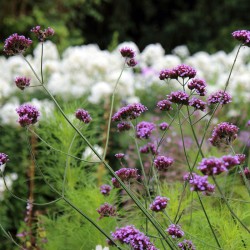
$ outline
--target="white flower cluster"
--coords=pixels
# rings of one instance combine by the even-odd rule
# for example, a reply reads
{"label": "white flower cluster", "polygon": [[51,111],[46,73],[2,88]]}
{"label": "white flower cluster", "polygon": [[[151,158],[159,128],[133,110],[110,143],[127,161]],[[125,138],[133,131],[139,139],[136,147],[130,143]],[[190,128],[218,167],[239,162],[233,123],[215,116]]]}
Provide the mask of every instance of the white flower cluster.
{"label": "white flower cluster", "polygon": [[3,200],[4,198],[4,192],[6,191],[6,187],[5,184],[7,185],[8,189],[11,189],[13,182],[14,181],[18,179],[18,175],[16,173],[12,173],[10,174],[5,176],[4,179],[5,177],[5,183],[3,178],[0,178],[0,200]]}
{"label": "white flower cluster", "polygon": [[[52,94],[61,96],[66,100],[70,100],[80,98],[85,94],[88,96],[88,100],[92,103],[97,104],[111,95],[125,59],[119,54],[119,49],[126,46],[130,47],[135,50],[138,63],[137,70],[129,68],[124,71],[120,80],[116,93],[123,99],[133,101],[137,100],[135,93],[135,89],[143,89],[150,88],[153,82],[162,84],[158,77],[160,70],[173,67],[179,64],[184,63],[193,67],[198,71],[197,76],[205,79],[208,84],[208,93],[224,88],[229,72],[235,57],[237,48],[227,55],[223,50],[211,55],[205,52],[198,52],[191,56],[186,46],[179,46],[174,49],[171,54],[165,54],[164,50],[160,44],[149,44],[141,53],[135,43],[130,42],[122,43],[113,51],[100,50],[97,45],[87,45],[70,47],[65,50],[60,58],[56,45],[49,41],[44,43],[43,70],[45,82]],[[38,80],[34,76],[31,70],[21,57],[16,56],[8,58],[0,57],[0,100],[7,100],[4,105],[0,108],[0,116],[3,120],[3,124],[14,120],[14,112],[10,112],[18,103],[17,98],[12,98],[19,89],[15,88],[14,79],[18,76],[25,76],[31,78],[31,85],[38,85]],[[249,85],[250,73],[250,48],[242,48],[233,71],[228,90],[233,96],[235,101],[244,99],[249,100],[250,96],[250,92],[246,91]],[[41,45],[38,45],[33,54],[26,57],[40,78]],[[34,91],[35,88],[29,88],[24,91]],[[4,117],[3,114],[8,114],[8,117]]]}

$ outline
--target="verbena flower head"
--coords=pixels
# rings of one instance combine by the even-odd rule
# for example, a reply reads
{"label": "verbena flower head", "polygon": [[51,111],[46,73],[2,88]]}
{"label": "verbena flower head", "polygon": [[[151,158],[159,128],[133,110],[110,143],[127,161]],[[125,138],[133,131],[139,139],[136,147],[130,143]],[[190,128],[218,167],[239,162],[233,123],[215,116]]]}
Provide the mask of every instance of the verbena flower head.
{"label": "verbena flower head", "polygon": [[178,243],[178,247],[182,250],[196,250],[196,249],[194,245],[191,240],[186,240],[186,239],[182,241],[183,242]]}
{"label": "verbena flower head", "polygon": [[165,111],[173,110],[172,106],[170,105],[173,103],[168,100],[162,100],[158,102],[157,105],[157,106],[160,110]]}
{"label": "verbena flower head", "polygon": [[30,80],[32,79],[25,77],[16,77],[15,82],[16,86],[20,89],[23,90],[30,85]]}
{"label": "verbena flower head", "polygon": [[223,172],[227,171],[227,169],[222,160],[214,157],[212,158],[204,158],[199,164],[197,168],[198,169],[205,175],[217,175]]}
{"label": "verbena flower head", "polygon": [[153,203],[150,204],[150,209],[155,212],[159,212],[165,209],[168,203],[168,202],[170,199],[166,197],[158,196],[154,199]]}
{"label": "verbena flower head", "polygon": [[247,166],[246,168],[244,168],[243,172],[245,172],[240,174],[243,175],[244,174],[247,179],[250,180],[250,170]]}
{"label": "verbena flower head", "polygon": [[113,115],[112,120],[115,121],[130,120],[134,119],[138,117],[144,112],[149,109],[140,103],[136,103],[134,104],[130,104],[124,107],[123,107],[117,112]]}
{"label": "verbena flower head", "polygon": [[159,126],[160,130],[164,131],[168,129],[170,127],[168,123],[164,122],[160,123]]}
{"label": "verbena flower head", "polygon": [[228,170],[234,167],[235,166],[242,164],[244,161],[244,159],[242,163],[241,156],[237,155],[233,156],[229,155],[225,155],[227,156],[224,156],[221,158],[223,162],[223,163],[227,170]]}
{"label": "verbena flower head", "polygon": [[154,143],[147,143],[147,144],[141,147],[140,147],[139,151],[141,152],[139,153],[146,154],[151,153],[153,155],[157,155],[158,153],[156,146]]}
{"label": "verbena flower head", "polygon": [[161,156],[157,156],[154,161],[154,164],[156,168],[160,171],[165,171],[172,165],[174,161],[171,157]]}
{"label": "verbena flower head", "polygon": [[212,94],[208,97],[207,101],[209,105],[214,104],[220,103],[220,104],[224,105],[229,103],[233,100],[232,99],[231,95],[226,92],[222,90],[220,90]]}
{"label": "verbena flower head", "polygon": [[108,196],[109,195],[112,188],[110,185],[105,184],[100,186],[100,190],[101,194],[105,195],[103,196]]}
{"label": "verbena flower head", "polygon": [[206,107],[206,103],[203,101],[197,98],[193,97],[189,102],[189,106],[194,107],[195,110],[199,110],[204,111]]}
{"label": "verbena flower head", "polygon": [[189,105],[189,98],[188,94],[183,91],[174,91],[176,92],[171,92],[170,95],[167,95],[168,100],[172,102],[173,103],[185,105]]}
{"label": "verbena flower head", "polygon": [[101,219],[105,217],[113,217],[117,215],[116,208],[116,207],[110,204],[106,203],[105,203],[101,205],[99,209],[97,209],[97,211],[100,215],[99,219]]}
{"label": "verbena flower head", "polygon": [[89,113],[87,113],[89,112],[83,109],[78,109],[75,113],[76,118],[85,123],[86,124],[88,124],[92,119]]}
{"label": "verbena flower head", "polygon": [[128,47],[124,47],[120,49],[120,54],[121,52],[122,57],[128,58],[132,58],[131,59],[135,57],[135,51],[132,49]]}
{"label": "verbena flower head", "polygon": [[196,71],[195,69],[190,66],[183,64],[182,65],[178,65],[178,66],[172,69],[174,70],[172,71],[177,72],[178,77],[185,78],[193,78],[195,77],[197,72]]}
{"label": "verbena flower head", "polygon": [[213,129],[212,136],[209,140],[213,146],[215,146],[230,145],[237,137],[237,133],[239,129],[238,127],[234,125],[227,122],[223,122],[219,124]]}
{"label": "verbena flower head", "polygon": [[208,181],[208,176],[201,176],[194,173],[190,174],[191,173],[186,173],[183,178],[184,180],[189,181],[190,187],[191,185],[190,190],[193,191],[200,191],[205,195],[210,195],[214,192],[215,188],[215,185],[210,184]]}
{"label": "verbena flower head", "polygon": [[40,113],[37,108],[29,104],[24,104],[17,108],[16,110],[19,116],[18,123],[23,127],[33,124],[35,124],[38,120],[39,115],[40,117]]}
{"label": "verbena flower head", "polygon": [[117,124],[117,128],[119,132],[127,131],[131,129],[131,124],[128,122],[121,122]]}
{"label": "verbena flower head", "polygon": [[127,61],[127,65],[130,67],[134,67],[139,63],[133,58],[131,58],[131,59]]}
{"label": "verbena flower head", "polygon": [[30,46],[32,44],[32,40],[29,39],[22,35],[19,35],[16,33],[12,35],[5,40],[4,48],[4,52],[8,55],[15,55],[24,53]]}
{"label": "verbena flower head", "polygon": [[8,155],[4,153],[0,153],[0,166],[4,165],[7,161],[9,161]]}
{"label": "verbena flower head", "polygon": [[178,78],[178,73],[176,71],[168,69],[163,69],[165,70],[161,70],[159,75],[159,79],[161,80],[176,79]]}
{"label": "verbena flower head", "polygon": [[139,123],[136,126],[136,137],[140,139],[148,139],[150,136],[153,130],[155,130],[155,124],[150,122],[143,121]]}
{"label": "verbena flower head", "polygon": [[[128,181],[135,180],[139,178],[138,170],[134,168],[122,168],[117,171],[115,171],[116,174],[123,182]],[[114,187],[118,188],[120,187],[120,183],[118,181],[115,177],[112,178],[112,182],[114,186]]]}
{"label": "verbena flower head", "polygon": [[243,164],[244,163],[246,159],[246,155],[244,154],[237,154],[233,157],[237,157],[237,158],[239,162],[239,164]]}
{"label": "verbena flower head", "polygon": [[237,40],[243,43],[244,45],[249,46],[250,46],[250,31],[246,30],[236,30],[238,31],[234,31],[232,34],[233,37]]}
{"label": "verbena flower head", "polygon": [[116,228],[116,231],[111,234],[112,238],[116,241],[116,240],[120,242],[122,244],[126,244],[130,246],[132,250],[157,250],[157,248],[151,243],[149,238],[143,233],[141,232],[132,225],[130,225],[120,228]]}
{"label": "verbena flower head", "polygon": [[180,226],[175,224],[172,224],[167,228],[166,232],[167,231],[169,235],[173,238],[182,238],[184,236],[184,232],[182,231]]}
{"label": "verbena flower head", "polygon": [[195,78],[196,79],[191,79],[188,83],[188,87],[191,91],[192,90],[194,89],[200,96],[204,96],[206,93],[206,89],[207,85],[205,81],[204,80]]}
{"label": "verbena flower head", "polygon": [[115,154],[115,157],[118,159],[120,159],[124,158],[125,154],[123,153],[119,153]]}
{"label": "verbena flower head", "polygon": [[48,37],[53,36],[55,32],[54,31],[52,28],[48,27],[47,29],[41,30],[41,27],[40,26],[36,26],[32,28],[31,31],[32,32],[37,36],[39,41],[42,42],[44,42]]}

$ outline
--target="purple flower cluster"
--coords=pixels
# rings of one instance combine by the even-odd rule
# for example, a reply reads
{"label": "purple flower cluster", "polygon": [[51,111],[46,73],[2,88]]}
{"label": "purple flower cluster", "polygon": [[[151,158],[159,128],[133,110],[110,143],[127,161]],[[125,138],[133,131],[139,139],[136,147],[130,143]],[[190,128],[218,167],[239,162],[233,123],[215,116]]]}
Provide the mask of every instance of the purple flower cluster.
{"label": "purple flower cluster", "polygon": [[184,236],[184,232],[182,231],[180,226],[175,224],[171,224],[167,229],[166,231],[167,231],[169,235],[173,238],[180,238]]}
{"label": "purple flower cluster", "polygon": [[89,113],[87,113],[89,112],[83,109],[78,109],[75,113],[76,118],[85,123],[86,124],[88,124],[92,119]]}
{"label": "purple flower cluster", "polygon": [[188,65],[182,64],[177,66],[172,69],[167,69],[160,71],[160,72],[159,76],[160,80],[175,79],[179,78],[177,77],[186,78],[190,78],[188,79],[195,77],[196,73],[196,70]]}
{"label": "purple flower cluster", "polygon": [[199,191],[203,192],[204,195],[210,195],[214,192],[215,188],[215,186],[209,183],[208,180],[208,176],[201,176],[194,173],[190,174],[190,173],[186,174],[183,176],[184,180],[189,181],[190,186],[191,186],[190,190],[193,191]]}
{"label": "purple flower cluster", "polygon": [[117,128],[119,132],[127,131],[131,129],[131,124],[128,122],[121,122],[117,124]]}
{"label": "purple flower cluster", "polygon": [[172,103],[168,100],[161,100],[157,103],[157,107],[161,110],[164,111],[168,111],[173,109],[171,106]]}
{"label": "purple flower cluster", "polygon": [[199,164],[197,168],[198,169],[205,175],[217,175],[223,172],[227,171],[227,169],[224,164],[224,163],[221,159],[217,158],[204,158]]}
{"label": "purple flower cluster", "polygon": [[230,145],[237,137],[237,133],[239,129],[238,127],[234,125],[227,122],[224,122],[217,124],[217,126],[213,129],[212,136],[209,140],[213,146]]}
{"label": "purple flower cluster", "polygon": [[105,184],[100,186],[100,190],[101,194],[105,195],[103,196],[108,196],[110,193],[111,189],[112,189],[110,185]]}
{"label": "purple flower cluster", "polygon": [[246,169],[245,167],[243,171],[245,176],[249,181],[250,179],[250,170],[247,166]]}
{"label": "purple flower cluster", "polygon": [[48,27],[47,29],[43,30],[42,31],[40,26],[35,26],[37,27],[33,27],[31,30],[31,32],[32,32],[37,36],[39,41],[42,42],[44,42],[48,37],[53,36],[55,32],[54,31],[52,28]]}
{"label": "purple flower cluster", "polygon": [[160,123],[159,126],[160,130],[164,131],[168,129],[170,127],[168,123],[164,122]]}
{"label": "purple flower cluster", "polygon": [[186,239],[184,240],[178,244],[178,247],[182,250],[196,250],[196,249],[191,240],[186,240]]}
{"label": "purple flower cluster", "polygon": [[212,94],[208,97],[207,101],[209,105],[214,104],[220,103],[220,104],[224,105],[229,103],[233,100],[232,99],[231,95],[226,92],[222,90],[220,90]]}
{"label": "purple flower cluster", "polygon": [[164,171],[166,170],[172,165],[174,161],[171,157],[161,156],[157,156],[155,160],[154,159],[154,164],[156,168],[160,171]]}
{"label": "purple flower cluster", "polygon": [[236,154],[235,156],[227,155],[220,158],[214,158],[216,157],[208,158],[204,158],[199,164],[197,168],[198,169],[205,175],[217,175],[221,173],[229,170],[235,166],[242,164],[245,160],[245,155],[241,154]]}
{"label": "purple flower cluster", "polygon": [[9,161],[8,155],[7,155],[4,153],[0,153],[0,166],[4,165],[7,161]]}
{"label": "purple flower cluster", "polygon": [[114,240],[118,240],[120,243],[129,245],[133,250],[157,250],[157,248],[151,243],[149,238],[143,233],[141,232],[132,225],[129,225],[121,228],[117,228],[116,231],[111,234]]}
{"label": "purple flower cluster", "polygon": [[152,133],[153,130],[155,130],[155,124],[150,122],[143,121],[139,123],[136,126],[136,137],[140,139],[148,139]]}
{"label": "purple flower cluster", "polygon": [[125,154],[123,153],[119,153],[115,154],[115,157],[118,159],[120,159],[124,158]]}
{"label": "purple flower cluster", "polygon": [[189,98],[188,94],[183,91],[174,91],[176,92],[171,92],[170,95],[167,95],[168,100],[174,103],[179,104],[185,105],[189,105]]}
{"label": "purple flower cluster", "polygon": [[204,111],[206,106],[206,103],[203,101],[197,98],[193,97],[189,102],[189,106],[193,107],[196,109],[194,110],[199,110]]}
{"label": "purple flower cluster", "polygon": [[170,199],[166,197],[158,196],[154,199],[154,200],[152,204],[150,204],[150,209],[155,212],[159,212],[165,209],[168,203],[168,202]]}
{"label": "purple flower cluster", "polygon": [[243,43],[244,45],[249,46],[250,46],[250,31],[246,30],[236,30],[238,31],[234,31],[232,34],[233,37],[237,40]]}
{"label": "purple flower cluster", "polygon": [[40,117],[40,113],[37,108],[29,104],[24,104],[17,108],[16,110],[19,116],[18,123],[23,127],[33,124],[35,124],[38,120],[39,115]]}
{"label": "purple flower cluster", "polygon": [[120,54],[121,52],[122,57],[126,58],[130,58],[130,59],[135,57],[135,51],[132,49],[128,47],[124,47],[120,49]]}
{"label": "purple flower cluster", "polygon": [[116,211],[116,207],[110,204],[106,203],[105,203],[101,205],[99,209],[97,209],[97,211],[100,215],[99,219],[101,219],[105,217],[113,217],[117,215]]}
{"label": "purple flower cluster", "polygon": [[[138,171],[137,169],[131,168],[122,168],[117,171],[115,171],[116,175],[124,182],[125,181],[129,181],[133,179],[137,179],[139,178]],[[112,178],[112,182],[114,186],[114,187],[118,188],[120,187],[120,183],[118,181],[115,177]]]}
{"label": "purple flower cluster", "polygon": [[29,48],[32,43],[32,40],[29,39],[22,35],[19,35],[16,33],[12,35],[5,40],[4,48],[4,52],[8,55],[15,55],[23,53]]}
{"label": "purple flower cluster", "polygon": [[192,90],[194,89],[200,96],[204,96],[206,93],[206,87],[207,85],[205,81],[204,80],[195,78],[188,82],[188,87],[191,91]]}
{"label": "purple flower cluster", "polygon": [[179,65],[173,69],[176,73],[177,71],[178,77],[185,78],[193,78],[195,77],[197,72],[196,71],[195,69],[190,66],[183,64],[181,65]]}
{"label": "purple flower cluster", "polygon": [[25,77],[16,77],[15,82],[16,86],[20,89],[23,90],[30,85],[30,80],[32,79]]}
{"label": "purple flower cluster", "polygon": [[125,120],[129,119],[130,120],[134,119],[138,117],[144,112],[149,109],[140,103],[136,103],[134,104],[130,104],[124,107],[123,107],[117,112],[113,115],[112,120],[113,121],[118,121]]}
{"label": "purple flower cluster", "polygon": [[224,162],[223,163],[227,170],[228,170],[234,167],[235,166],[239,165],[244,163],[246,156],[243,154],[236,154],[235,156],[227,155],[228,156],[224,156],[220,159]]}
{"label": "purple flower cluster", "polygon": [[161,70],[159,75],[159,79],[162,80],[173,79],[177,79],[178,76],[176,72],[172,70],[168,69],[163,69],[165,70]]}
{"label": "purple flower cluster", "polygon": [[127,62],[126,62],[129,67],[133,67],[137,65],[137,62],[134,57],[135,57],[135,51],[128,47],[124,47],[120,49],[120,54],[121,52],[122,57],[126,58]]}
{"label": "purple flower cluster", "polygon": [[155,144],[151,143],[147,143],[147,144],[141,147],[140,147],[139,151],[141,152],[139,153],[146,154],[151,153],[153,155],[157,155],[158,153],[157,149]]}

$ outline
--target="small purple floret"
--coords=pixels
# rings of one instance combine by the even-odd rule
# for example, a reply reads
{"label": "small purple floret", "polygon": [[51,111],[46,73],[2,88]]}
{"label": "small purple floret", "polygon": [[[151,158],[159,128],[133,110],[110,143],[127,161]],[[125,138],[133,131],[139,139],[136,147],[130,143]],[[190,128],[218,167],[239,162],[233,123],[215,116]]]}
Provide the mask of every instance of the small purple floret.
{"label": "small purple floret", "polygon": [[97,209],[97,211],[100,215],[99,220],[105,217],[113,217],[117,215],[116,211],[116,207],[110,204],[106,203],[105,203],[101,205],[99,209]]}
{"label": "small purple floret", "polygon": [[189,102],[189,106],[194,107],[195,110],[199,110],[204,111],[206,107],[206,103],[203,101],[197,98],[193,97]]}
{"label": "small purple floret", "polygon": [[123,107],[117,112],[113,115],[112,120],[113,121],[117,121],[128,120],[126,119],[130,120],[134,119],[138,117],[144,112],[149,109],[140,103],[136,103],[134,104],[130,104],[124,107]]}
{"label": "small purple floret", "polygon": [[162,100],[158,102],[157,105],[158,108],[163,111],[168,111],[173,109],[171,106],[171,105],[173,103],[168,100]]}
{"label": "small purple floret", "polygon": [[150,122],[143,121],[139,123],[136,126],[136,137],[140,139],[148,139],[150,136],[153,130],[155,130],[155,124]]}
{"label": "small purple floret", "polygon": [[44,42],[48,37],[53,36],[55,32],[54,31],[52,28],[48,27],[47,29],[41,30],[41,27],[40,26],[36,26],[32,28],[31,31],[32,32],[37,36],[39,41],[42,42]]}
{"label": "small purple floret", "polygon": [[101,186],[100,187],[100,191],[104,196],[108,196],[109,195],[112,188],[110,185],[105,184]]}
{"label": "small purple floret", "polygon": [[85,123],[86,124],[88,124],[92,119],[89,113],[87,113],[89,112],[83,109],[78,109],[75,113],[76,118]]}
{"label": "small purple floret", "polygon": [[32,79],[25,77],[16,77],[15,82],[16,86],[20,89],[23,90],[30,85],[30,80]]}
{"label": "small purple floret", "polygon": [[183,91],[174,91],[176,92],[171,92],[170,95],[167,95],[168,100],[172,102],[173,103],[185,105],[189,105],[189,98],[188,94]]}
{"label": "small purple floret", "polygon": [[223,122],[219,124],[213,129],[212,136],[209,140],[213,146],[230,145],[237,137],[237,133],[239,129],[238,127],[234,125],[227,122]]}
{"label": "small purple floret", "polygon": [[30,46],[32,44],[32,40],[29,39],[22,35],[19,35],[16,33],[12,35],[5,40],[4,48],[4,52],[8,55],[15,55],[24,53]]}
{"label": "small purple floret", "polygon": [[[117,171],[115,171],[116,174],[123,182],[133,180],[133,179],[137,180],[139,178],[138,171],[137,169],[133,168],[122,168]],[[112,178],[112,182],[114,186],[114,187],[118,188],[120,187],[120,183],[118,181],[115,177]]]}
{"label": "small purple floret", "polygon": [[8,155],[4,153],[0,153],[0,166],[4,165],[7,161],[9,161]]}
{"label": "small purple floret", "polygon": [[23,127],[33,124],[35,124],[38,120],[39,115],[40,117],[40,113],[37,108],[29,104],[24,104],[17,108],[16,110],[19,116],[18,123]]}
{"label": "small purple floret", "polygon": [[246,30],[236,30],[238,31],[234,31],[232,34],[233,37],[237,40],[243,43],[244,45],[249,46],[250,46],[250,31]]}
{"label": "small purple floret", "polygon": [[206,93],[206,87],[207,85],[205,81],[204,80],[195,78],[195,79],[190,80],[188,83],[188,87],[191,91],[192,90],[194,89],[200,96],[204,96]]}
{"label": "small purple floret", "polygon": [[156,168],[160,171],[166,171],[171,165],[172,167],[172,165],[174,161],[171,157],[161,156],[157,156],[155,160],[154,159],[154,164]]}
{"label": "small purple floret", "polygon": [[191,240],[186,240],[186,239],[182,241],[183,242],[178,243],[178,247],[182,250],[196,250],[196,249],[194,245]]}
{"label": "small purple floret", "polygon": [[166,231],[167,231],[169,235],[173,238],[180,238],[184,236],[184,232],[182,231],[180,226],[175,224],[171,224],[167,229]]}
{"label": "small purple floret", "polygon": [[191,173],[188,173],[184,175],[183,179],[187,181],[189,181],[190,186],[191,186],[190,190],[193,191],[200,191],[205,195],[210,195],[214,192],[215,188],[215,185],[210,184],[208,181],[208,176],[202,176],[198,175],[195,173],[189,174]]}
{"label": "small purple floret", "polygon": [[165,209],[168,203],[168,202],[170,199],[166,197],[158,196],[154,199],[154,200],[152,204],[150,204],[150,209],[155,212],[159,212]]}
{"label": "small purple floret", "polygon": [[128,47],[124,47],[120,49],[120,54],[121,52],[122,57],[128,58],[132,58],[131,59],[135,57],[135,51],[132,49]]}
{"label": "small purple floret", "polygon": [[232,100],[232,99],[231,95],[226,92],[222,90],[220,90],[210,95],[207,100],[208,104],[208,105],[215,104],[219,103],[223,105],[230,103]]}
{"label": "small purple floret", "polygon": [[141,232],[132,225],[130,225],[120,228],[116,228],[116,231],[111,234],[111,235],[116,242],[116,240],[118,241],[122,244],[126,244],[130,246],[132,250],[157,250],[157,249],[150,241],[149,237],[145,236],[145,234]]}

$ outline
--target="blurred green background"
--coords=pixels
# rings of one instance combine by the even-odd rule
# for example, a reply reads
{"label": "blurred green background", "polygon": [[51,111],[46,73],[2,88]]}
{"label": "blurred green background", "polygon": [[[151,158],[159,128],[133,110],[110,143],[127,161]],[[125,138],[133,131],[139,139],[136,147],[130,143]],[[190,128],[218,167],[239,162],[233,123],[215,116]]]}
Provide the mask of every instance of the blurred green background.
{"label": "blurred green background", "polygon": [[97,43],[102,49],[111,48],[118,43],[125,41],[132,41],[136,43],[141,50],[147,45],[151,43],[161,43],[168,54],[175,46],[186,44],[191,53],[203,50],[211,53],[219,50],[230,51],[234,46],[233,40],[228,39],[228,35],[233,31],[237,29],[250,29],[250,3],[246,0],[199,0],[191,0],[187,1],[181,0],[148,0],[144,1],[138,0],[60,0],[53,1],[45,0],[39,0],[35,2],[31,0],[13,0],[11,1],[1,1],[0,15],[1,21],[0,25],[1,47],[5,38],[11,34],[16,32],[28,35],[31,28],[36,25],[40,25],[45,27],[50,26],[56,30],[57,36],[53,39],[59,46],[59,50],[62,51],[68,46],[92,43]]}

